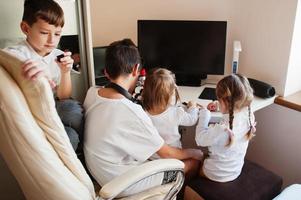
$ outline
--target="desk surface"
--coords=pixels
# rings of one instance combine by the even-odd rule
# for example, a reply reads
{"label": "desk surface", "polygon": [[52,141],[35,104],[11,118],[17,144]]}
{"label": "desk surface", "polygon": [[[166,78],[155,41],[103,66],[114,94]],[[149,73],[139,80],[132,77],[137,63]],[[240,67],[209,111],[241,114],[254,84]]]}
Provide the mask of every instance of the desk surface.
{"label": "desk surface", "polygon": [[[206,84],[204,85],[199,87],[195,87],[179,86],[178,89],[181,100],[187,102],[192,100],[206,107],[209,102],[211,102],[211,100],[198,99],[199,96],[205,87],[211,87],[215,88],[216,85],[210,84]],[[182,133],[182,144],[183,148],[200,148],[196,145],[194,137],[195,131],[195,126],[191,126],[193,127],[181,127],[183,128]],[[252,109],[254,112],[267,106],[273,103],[275,98],[275,97],[264,99],[258,97],[254,97],[254,99],[251,105]],[[210,122],[214,123],[219,122],[222,116],[222,113],[218,112],[211,112],[211,117]]]}
{"label": "desk surface", "polygon": [[[195,101],[205,107],[208,106],[206,105],[212,101],[210,100],[200,99],[198,98],[201,93],[205,87],[210,87],[215,88],[216,85],[210,84],[205,84],[205,85],[198,87],[179,86],[178,89],[181,100],[182,101],[188,102],[189,101]],[[251,107],[254,112],[267,106],[273,103],[276,97],[276,96],[269,98],[267,98],[265,99],[254,96],[254,99],[251,105]]]}

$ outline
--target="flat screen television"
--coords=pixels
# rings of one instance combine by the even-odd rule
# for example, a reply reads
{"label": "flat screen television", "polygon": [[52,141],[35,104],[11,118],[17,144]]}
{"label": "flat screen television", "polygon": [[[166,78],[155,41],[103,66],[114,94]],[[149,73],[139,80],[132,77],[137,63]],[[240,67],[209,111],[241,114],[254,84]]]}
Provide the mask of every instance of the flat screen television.
{"label": "flat screen television", "polygon": [[138,20],[138,46],[142,59],[144,67],[148,70],[152,68],[159,67],[167,68],[175,73],[178,85],[200,86],[202,79],[206,78],[208,74],[219,75],[224,75],[227,21],[192,21],[170,20]]}

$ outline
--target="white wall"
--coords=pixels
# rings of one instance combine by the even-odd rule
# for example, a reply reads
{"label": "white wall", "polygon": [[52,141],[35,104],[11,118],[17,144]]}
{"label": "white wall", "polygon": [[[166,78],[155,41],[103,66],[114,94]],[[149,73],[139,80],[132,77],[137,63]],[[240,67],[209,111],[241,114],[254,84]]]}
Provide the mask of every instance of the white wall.
{"label": "white wall", "polygon": [[[272,85],[276,88],[277,94],[284,95],[289,57],[295,17],[296,12],[297,0],[280,0],[276,1],[272,0],[267,0],[263,1],[259,0],[255,0],[251,1],[244,1],[240,8],[240,13],[235,17],[238,19],[236,25],[237,30],[236,31],[237,36],[242,42],[243,50],[241,54],[240,67],[240,72],[247,75],[249,77],[264,81]],[[301,80],[299,80],[299,81],[301,85]]]}
{"label": "white wall", "polygon": [[[22,19],[23,9],[24,0],[11,0],[9,1],[0,1],[0,6],[1,10],[0,17],[0,26],[2,31],[0,31],[0,38],[9,38],[24,37],[24,36],[20,28],[20,23]],[[63,35],[74,35],[78,34],[78,21],[76,9],[76,2],[74,1],[70,1],[56,0],[60,5],[63,8],[66,20],[65,21],[65,25],[63,31]]]}
{"label": "white wall", "polygon": [[295,22],[295,27],[294,31],[293,36],[290,59],[289,60],[288,75],[287,77],[285,91],[284,96],[286,96],[296,92],[300,90],[301,88],[301,58],[300,54],[301,50],[301,0],[299,0],[298,4],[296,17]]}
{"label": "white wall", "polygon": [[[164,1],[156,0],[151,1],[143,0],[109,1],[101,0],[91,0],[91,11],[93,43],[93,46],[98,46],[107,45],[113,41],[128,37],[132,39],[137,44],[137,19],[163,19],[186,20],[221,20],[228,21],[227,39],[226,62],[226,66],[230,66],[232,54],[232,43],[234,39],[232,38],[234,25],[233,24],[233,17],[234,13],[229,12],[232,6],[238,6],[234,3],[236,0],[221,1],[219,0],[204,1],[196,0],[181,1],[183,0],[166,0]],[[226,73],[230,73],[230,68],[226,68]]]}
{"label": "white wall", "polygon": [[[168,19],[191,20],[228,20],[226,59],[226,74],[230,73],[230,69],[232,56],[232,46],[233,40],[240,40],[242,44],[242,50],[240,60],[239,72],[244,74],[249,77],[256,78],[271,84],[275,87],[278,94],[284,95],[289,56],[293,31],[297,2],[299,0],[279,0],[276,2],[273,0],[254,0],[250,1],[232,0],[164,0],[166,1],[156,0],[151,1],[145,0],[126,0],[122,1],[90,0],[91,4],[92,31],[93,37],[93,46],[98,46],[107,45],[113,41],[128,37],[136,41],[137,35],[137,19]],[[297,81],[301,84],[301,78]]]}
{"label": "white wall", "polygon": [[64,11],[65,20],[65,24],[63,30],[62,35],[76,35],[79,33],[78,22],[78,13],[75,11],[77,11],[76,2],[75,0],[56,0],[60,6],[61,6]]}
{"label": "white wall", "polygon": [[301,116],[300,112],[275,104],[272,105],[261,110],[255,112],[257,126],[256,137],[250,142],[248,151],[247,158],[256,162],[279,175],[279,176],[283,177],[284,183],[284,187],[290,184],[297,183],[301,183],[301,161],[300,157],[301,147]]}
{"label": "white wall", "polygon": [[0,38],[9,38],[24,37],[22,32],[20,28],[20,23],[22,18],[23,10],[23,6],[24,0],[12,0],[7,3],[7,1],[0,1],[0,6],[1,10],[0,15],[0,25],[1,29],[0,34]]}

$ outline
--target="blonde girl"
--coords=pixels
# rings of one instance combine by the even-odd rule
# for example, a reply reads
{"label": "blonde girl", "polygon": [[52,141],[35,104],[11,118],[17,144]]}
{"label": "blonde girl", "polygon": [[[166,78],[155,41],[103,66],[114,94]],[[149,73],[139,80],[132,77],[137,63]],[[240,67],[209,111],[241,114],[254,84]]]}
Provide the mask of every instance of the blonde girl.
{"label": "blonde girl", "polygon": [[179,103],[179,96],[177,91],[177,87],[175,82],[175,78],[174,74],[170,71],[166,69],[162,68],[158,68],[153,70],[147,74],[142,95],[142,104],[147,113],[151,119],[154,125],[165,142],[167,144],[174,147],[182,148],[181,141],[180,142],[181,137],[178,130],[179,125],[188,126],[195,125],[198,119],[198,109],[195,103],[191,102],[188,103],[187,109],[183,108]]}
{"label": "blonde girl", "polygon": [[[183,108],[179,103],[179,96],[177,90],[174,74],[170,71],[166,69],[162,68],[157,68],[147,73],[142,94],[142,104],[145,110],[156,128],[166,144],[170,146],[178,148],[182,148],[181,139],[178,129],[180,125],[186,126],[190,126],[195,125],[198,119],[198,114],[199,108],[197,108],[196,104],[192,102],[188,102],[187,108]],[[201,150],[193,149],[184,149],[188,151],[193,154],[198,154],[198,160],[193,159],[189,159],[181,160],[184,162],[185,166],[184,170],[186,171],[185,176],[187,180],[195,176],[199,170],[199,165],[201,158],[202,160]],[[154,154],[150,159],[156,159],[160,158],[158,154]]]}
{"label": "blonde girl", "polygon": [[208,147],[209,153],[208,157],[204,161],[202,168],[200,170],[200,175],[218,182],[227,182],[236,179],[240,174],[244,163],[244,159],[247,149],[249,141],[254,135],[255,129],[255,118],[250,106],[253,99],[253,91],[248,81],[244,76],[237,74],[234,74],[227,76],[218,82],[216,89],[219,110],[223,115],[221,122],[212,126],[208,126],[210,118],[210,112],[206,109],[200,110],[199,117],[199,121],[196,128],[196,141],[199,146]]}

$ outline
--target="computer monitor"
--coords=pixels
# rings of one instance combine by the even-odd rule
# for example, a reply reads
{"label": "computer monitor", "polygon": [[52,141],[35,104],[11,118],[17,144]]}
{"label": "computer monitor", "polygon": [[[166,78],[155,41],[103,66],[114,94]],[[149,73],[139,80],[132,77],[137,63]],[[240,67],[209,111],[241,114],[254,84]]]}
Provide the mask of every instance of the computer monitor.
{"label": "computer monitor", "polygon": [[104,73],[105,63],[105,58],[107,46],[103,46],[99,47],[93,47],[93,53],[94,65],[95,79],[96,85],[104,85],[108,83],[108,79],[106,78]]}
{"label": "computer monitor", "polygon": [[194,85],[199,86],[202,79],[206,78],[208,74],[220,75],[224,74],[226,35],[227,21],[192,21],[170,20],[138,20],[138,47],[143,61],[143,65],[147,70],[156,67],[163,67],[167,68],[175,73],[178,85]]}
{"label": "computer monitor", "polygon": [[72,54],[80,53],[79,46],[79,40],[78,35],[63,35],[60,39],[60,41],[58,47],[60,49],[64,51],[67,50],[71,52],[72,52]]}

